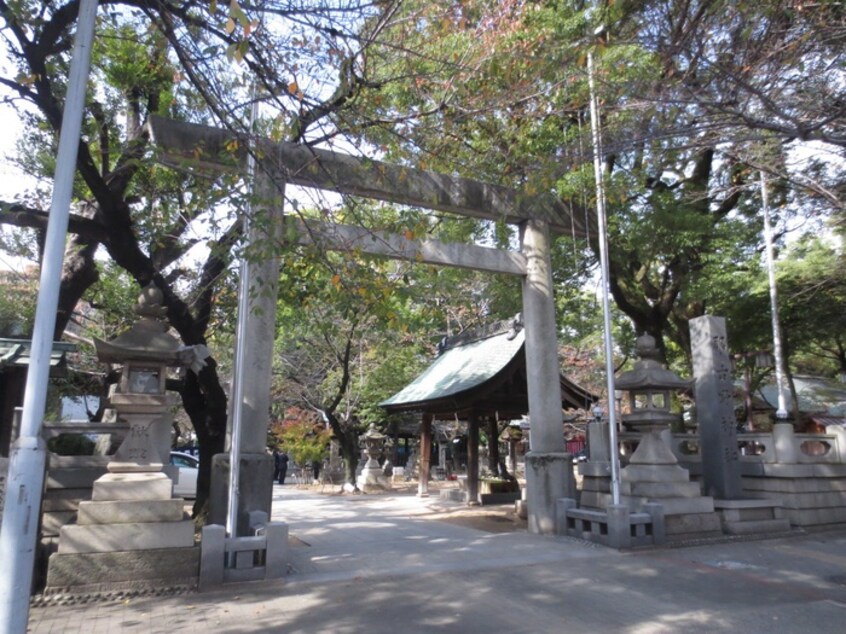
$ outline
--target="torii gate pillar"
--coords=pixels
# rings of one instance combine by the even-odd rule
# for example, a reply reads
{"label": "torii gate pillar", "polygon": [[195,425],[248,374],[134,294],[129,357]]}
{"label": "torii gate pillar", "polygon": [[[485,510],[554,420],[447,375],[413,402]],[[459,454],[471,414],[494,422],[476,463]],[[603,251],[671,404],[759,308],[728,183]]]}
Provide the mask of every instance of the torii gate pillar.
{"label": "torii gate pillar", "polygon": [[527,269],[523,284],[523,315],[526,341],[525,346],[530,427],[530,450],[526,457],[528,528],[533,533],[551,534],[555,533],[555,508],[558,498],[575,497],[575,483],[572,466],[572,456],[565,451],[556,326],[550,251],[551,240],[548,223],[537,219],[524,222],[521,226],[522,250],[527,259]]}
{"label": "torii gate pillar", "polygon": [[[273,255],[256,262],[250,262],[249,279],[240,281],[249,285],[249,303],[246,331],[250,336],[236,342],[236,346],[244,346],[245,365],[242,376],[234,379],[242,381],[243,402],[239,404],[232,401],[230,408],[241,407],[239,478],[236,535],[248,535],[250,512],[263,511],[270,517],[272,500],[274,467],[273,456],[267,453],[267,437],[270,418],[270,398],[279,272],[279,258]],[[250,223],[249,243],[258,245],[262,252],[276,252],[268,246],[277,244],[281,238],[284,183],[277,183],[267,174],[259,169],[256,174],[256,199],[254,218]],[[209,523],[226,525],[229,490],[230,454],[226,453],[213,456],[212,477],[209,504]],[[231,447],[233,414],[231,408],[227,432],[227,449]]]}

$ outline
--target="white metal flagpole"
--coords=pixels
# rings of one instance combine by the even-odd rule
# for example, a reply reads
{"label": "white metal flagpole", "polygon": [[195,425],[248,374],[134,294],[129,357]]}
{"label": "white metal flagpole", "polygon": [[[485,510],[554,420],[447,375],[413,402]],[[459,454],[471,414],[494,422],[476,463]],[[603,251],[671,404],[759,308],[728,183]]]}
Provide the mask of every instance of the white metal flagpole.
{"label": "white metal flagpole", "polygon": [[[236,331],[236,348],[233,373],[232,418],[230,442],[230,461],[226,529],[228,537],[236,537],[240,489],[240,464],[243,417],[245,350],[245,342],[248,336],[248,315],[250,307],[251,266],[246,252],[241,258]],[[250,197],[254,196],[256,171],[255,156],[255,148],[252,148],[247,157],[247,171]],[[249,200],[246,211],[242,216],[242,231],[248,247],[251,240],[251,217],[254,204]],[[250,132],[253,133],[258,114],[257,91],[254,86],[252,92],[252,104],[250,124]]]}
{"label": "white metal flagpole", "polygon": [[27,628],[28,617],[46,456],[44,443],[40,436],[46,401],[49,373],[73,183],[74,179],[98,1],[82,0],[80,10],[60,135],[52,200],[45,241],[31,350],[31,359],[27,375],[20,435],[12,446],[0,537],[0,630],[9,634],[23,634]]}
{"label": "white metal flagpole", "polygon": [[770,298],[771,302],[771,315],[778,400],[778,406],[775,417],[782,422],[788,418],[786,389],[784,384],[786,376],[778,312],[777,289],[775,269],[773,239],[769,208],[769,202],[767,180],[763,170],[760,174],[760,181],[764,222],[764,234]]}
{"label": "white metal flagpole", "polygon": [[587,61],[590,101],[590,109],[596,190],[598,226],[598,237],[600,256],[603,316],[603,328],[608,399],[608,410],[612,501],[614,505],[620,504],[620,473],[615,394],[615,383],[613,357],[613,338],[611,327],[609,289],[609,274],[606,213],[605,204],[604,179],[602,163],[601,135],[598,105],[595,92],[592,52],[588,52]]}

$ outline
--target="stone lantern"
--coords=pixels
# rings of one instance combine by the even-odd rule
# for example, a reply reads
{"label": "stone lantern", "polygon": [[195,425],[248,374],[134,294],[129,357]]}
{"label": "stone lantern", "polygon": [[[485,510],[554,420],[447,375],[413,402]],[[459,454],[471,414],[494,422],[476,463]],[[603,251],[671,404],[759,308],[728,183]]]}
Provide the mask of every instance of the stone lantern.
{"label": "stone lantern", "polygon": [[368,459],[358,479],[358,486],[364,490],[389,488],[387,482],[378,461],[378,457],[382,452],[385,441],[387,437],[376,429],[375,424],[371,423],[367,431],[363,436],[363,441],[365,449],[365,453]]}
{"label": "stone lantern", "polygon": [[641,440],[629,463],[621,472],[621,500],[634,511],[643,510],[646,504],[661,504],[667,538],[671,540],[693,535],[702,537],[721,535],[719,516],[714,512],[714,499],[702,495],[699,483],[690,480],[689,472],[680,466],[676,457],[659,435],[673,424],[681,420],[681,414],[671,412],[671,392],[691,388],[690,383],[664,367],[659,360],[654,338],[644,334],[637,341],[638,360],[633,370],[621,374],[616,380],[616,387],[629,393],[630,412],[623,416],[623,425],[642,433]]}
{"label": "stone lantern", "polygon": [[665,368],[660,361],[654,338],[647,333],[637,339],[637,351],[639,359],[635,364],[634,369],[623,373],[616,378],[615,383],[617,389],[628,392],[630,412],[622,416],[622,421],[625,426],[641,433],[642,438],[630,462],[644,462],[654,464],[674,464],[678,461],[660,437],[662,431],[669,430],[674,423],[680,423],[683,415],[671,411],[671,393],[691,388],[690,381],[681,378],[673,372]]}
{"label": "stone lantern", "polygon": [[173,403],[166,391],[167,372],[171,368],[187,366],[198,372],[207,353],[203,346],[184,347],[166,331],[161,291],[152,285],[143,289],[136,308],[139,319],[128,331],[108,342],[95,339],[96,352],[100,361],[122,365],[120,380],[110,402],[119,420],[129,425],[128,433],[106,468],[110,471],[93,482],[91,500],[80,501],[76,523],[61,527],[57,552],[49,557],[47,588],[73,588],[79,591],[98,591],[131,584],[133,588],[159,588],[169,585],[196,584],[200,550],[194,545],[194,523],[184,512],[184,500],[172,497],[173,482],[164,471],[169,462],[170,436]]}
{"label": "stone lantern", "polygon": [[204,365],[197,352],[197,347],[185,347],[167,332],[167,325],[161,320],[165,312],[161,291],[152,284],[143,289],[135,309],[139,318],[128,331],[110,341],[93,340],[99,361],[123,365],[116,390],[110,398],[110,405],[116,410],[118,419],[129,424],[129,431],[108,466],[111,473],[143,472],[160,472],[169,461],[173,398],[166,393],[166,379],[169,368]]}

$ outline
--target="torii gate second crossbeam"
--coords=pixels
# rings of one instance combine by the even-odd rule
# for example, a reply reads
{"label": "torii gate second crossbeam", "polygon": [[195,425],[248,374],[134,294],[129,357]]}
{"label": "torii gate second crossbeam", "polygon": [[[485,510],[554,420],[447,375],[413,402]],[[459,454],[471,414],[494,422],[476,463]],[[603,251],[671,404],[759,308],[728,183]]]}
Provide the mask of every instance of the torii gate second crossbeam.
{"label": "torii gate second crossbeam", "polygon": [[[588,228],[551,196],[526,196],[512,189],[299,145],[252,139],[221,129],[150,117],[151,136],[163,155],[163,162],[180,167],[244,172],[248,148],[257,158],[258,191],[268,194],[262,204],[273,221],[262,225],[278,232],[282,221],[280,194],[288,183],[479,218],[503,220],[520,226],[521,253],[464,245],[457,247],[433,241],[420,242],[389,235],[365,240],[361,228],[333,225],[301,226],[300,240],[328,240],[332,248],[344,250],[355,248],[368,253],[417,261],[518,275],[522,277],[523,317],[525,325],[529,412],[532,423],[530,450],[526,457],[528,524],[530,532],[550,534],[555,531],[555,504],[557,499],[574,495],[575,489],[570,455],[566,453],[563,436],[555,314],[550,256],[551,229],[584,236]],[[253,363],[253,375],[245,385],[242,447],[259,461],[265,449],[269,407],[269,386],[272,348],[260,334],[251,342],[243,342]],[[261,322],[249,332],[272,333],[276,294],[274,288],[250,294],[253,302],[250,318]],[[240,500],[239,515],[255,510],[269,511],[270,492]],[[255,277],[246,283],[278,279],[278,262],[273,259],[254,267]],[[220,500],[227,489],[213,482],[209,521],[218,522]],[[272,479],[243,472],[244,489],[261,490]],[[242,467],[251,465],[249,458],[241,461]]]}

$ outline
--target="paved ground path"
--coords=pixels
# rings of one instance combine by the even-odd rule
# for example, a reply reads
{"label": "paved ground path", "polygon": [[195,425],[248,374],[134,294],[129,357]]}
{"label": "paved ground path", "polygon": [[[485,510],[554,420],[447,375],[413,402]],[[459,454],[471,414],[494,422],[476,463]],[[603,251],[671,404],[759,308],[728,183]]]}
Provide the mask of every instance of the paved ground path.
{"label": "paved ground path", "polygon": [[490,533],[431,519],[433,506],[444,504],[407,495],[359,496],[326,496],[286,486],[274,490],[274,518],[286,520],[301,544],[292,549],[291,571],[286,581],[233,585],[211,592],[165,597],[137,597],[126,601],[32,608],[29,628],[34,634],[122,632],[245,632],[406,634],[420,632],[450,632],[486,634],[724,632],[777,634],[783,632],[846,633],[846,531],[822,532],[767,540],[709,544],[694,547],[653,549],[622,553],[570,539],[538,536],[522,532]]}

